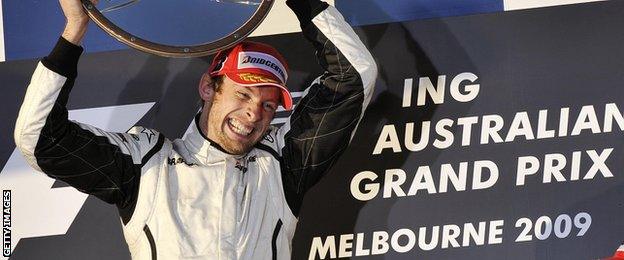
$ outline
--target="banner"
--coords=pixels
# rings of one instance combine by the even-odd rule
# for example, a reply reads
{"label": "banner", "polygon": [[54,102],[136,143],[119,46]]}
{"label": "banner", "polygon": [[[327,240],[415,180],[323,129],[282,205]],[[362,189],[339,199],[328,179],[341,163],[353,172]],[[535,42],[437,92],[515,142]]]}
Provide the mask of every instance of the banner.
{"label": "banner", "polygon": [[620,71],[624,51],[620,43],[623,39],[617,28],[623,21],[617,10],[623,6],[619,1],[525,11],[370,26],[362,31],[380,66],[377,95],[372,102],[348,152],[306,199],[295,238],[293,259],[331,259],[347,257],[370,259],[595,259],[611,255],[623,238],[624,160],[624,92],[620,90],[623,75]]}

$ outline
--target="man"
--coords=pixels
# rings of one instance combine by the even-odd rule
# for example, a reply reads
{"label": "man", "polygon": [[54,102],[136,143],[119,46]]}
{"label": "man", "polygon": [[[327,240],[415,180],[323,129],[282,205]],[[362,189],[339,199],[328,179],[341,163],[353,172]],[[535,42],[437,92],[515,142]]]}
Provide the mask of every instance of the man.
{"label": "man", "polygon": [[196,118],[196,128],[183,140],[170,141],[154,130],[136,127],[126,133],[110,133],[84,124],[68,121],[65,106],[77,72],[77,65],[82,49],[79,45],[85,33],[88,21],[78,0],[60,0],[67,22],[65,30],[53,50],[37,67],[31,80],[15,128],[16,144],[32,167],[118,207],[123,226],[124,236],[134,259],[286,259],[290,257],[291,243],[303,197],[306,191],[322,177],[347,147],[373,91],[377,71],[373,58],[336,9],[318,0],[287,0],[288,5],[298,17],[304,34],[316,50],[319,62],[326,71],[311,84],[287,122],[280,129],[269,126],[278,104],[290,109],[292,100],[285,86],[287,78],[287,65],[279,53],[269,46],[248,42],[218,54],[207,72],[200,80],[199,94],[204,103],[201,112]]}

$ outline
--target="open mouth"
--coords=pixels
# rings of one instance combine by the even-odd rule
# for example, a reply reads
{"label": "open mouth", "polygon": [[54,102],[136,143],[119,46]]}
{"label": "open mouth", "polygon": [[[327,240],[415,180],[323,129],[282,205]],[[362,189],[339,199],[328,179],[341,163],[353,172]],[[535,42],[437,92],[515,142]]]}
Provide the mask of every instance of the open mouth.
{"label": "open mouth", "polygon": [[241,122],[233,118],[230,118],[228,121],[228,126],[229,124],[231,130],[235,133],[240,135],[247,136],[255,129],[253,128],[245,125]]}

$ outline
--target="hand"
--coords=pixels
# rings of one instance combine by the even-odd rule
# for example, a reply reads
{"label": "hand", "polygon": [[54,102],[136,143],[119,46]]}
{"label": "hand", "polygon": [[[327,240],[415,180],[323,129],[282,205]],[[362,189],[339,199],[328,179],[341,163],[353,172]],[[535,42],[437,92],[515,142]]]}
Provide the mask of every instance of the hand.
{"label": "hand", "polygon": [[[81,42],[86,32],[89,19],[83,8],[82,4],[80,0],[59,0],[60,5],[64,14],[66,18],[66,23],[65,28],[62,35],[63,38],[76,45],[80,45]],[[98,3],[98,0],[90,0],[94,5]]]}
{"label": "hand", "polygon": [[302,28],[305,28],[311,21],[313,17],[321,11],[326,8],[327,4],[320,0],[287,0],[286,3],[289,8],[294,12],[298,19]]}

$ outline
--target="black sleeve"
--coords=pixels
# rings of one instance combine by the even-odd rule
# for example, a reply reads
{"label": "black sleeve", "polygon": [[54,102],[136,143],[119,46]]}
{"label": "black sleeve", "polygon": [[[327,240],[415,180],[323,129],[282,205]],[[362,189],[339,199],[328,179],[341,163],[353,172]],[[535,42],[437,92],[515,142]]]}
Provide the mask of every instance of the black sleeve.
{"label": "black sleeve", "polygon": [[301,28],[305,28],[312,22],[312,18],[319,14],[328,7],[328,4],[322,1],[318,0],[287,0],[286,3],[289,8],[294,12],[298,19],[300,23]]}
{"label": "black sleeve", "polygon": [[284,145],[281,149],[282,160],[282,180],[288,203],[294,214],[298,215],[305,192],[322,178],[348,146],[372,94],[377,71],[375,63],[371,55],[352,29],[344,20],[337,10],[323,2],[315,0],[308,1],[296,0],[288,0],[287,4],[291,7],[300,20],[305,37],[311,42],[316,52],[319,64],[324,68],[325,73],[315,80],[305,92],[285,126],[281,128]]}
{"label": "black sleeve", "polygon": [[15,136],[16,144],[31,165],[49,176],[67,183],[81,191],[95,196],[104,201],[119,206],[123,220],[128,219],[136,201],[143,157],[149,150],[160,149],[164,136],[147,141],[139,136],[125,133],[110,133],[85,124],[69,121],[66,105],[77,74],[77,65],[82,49],[61,38],[51,53],[43,59],[33,75],[16,124]]}

